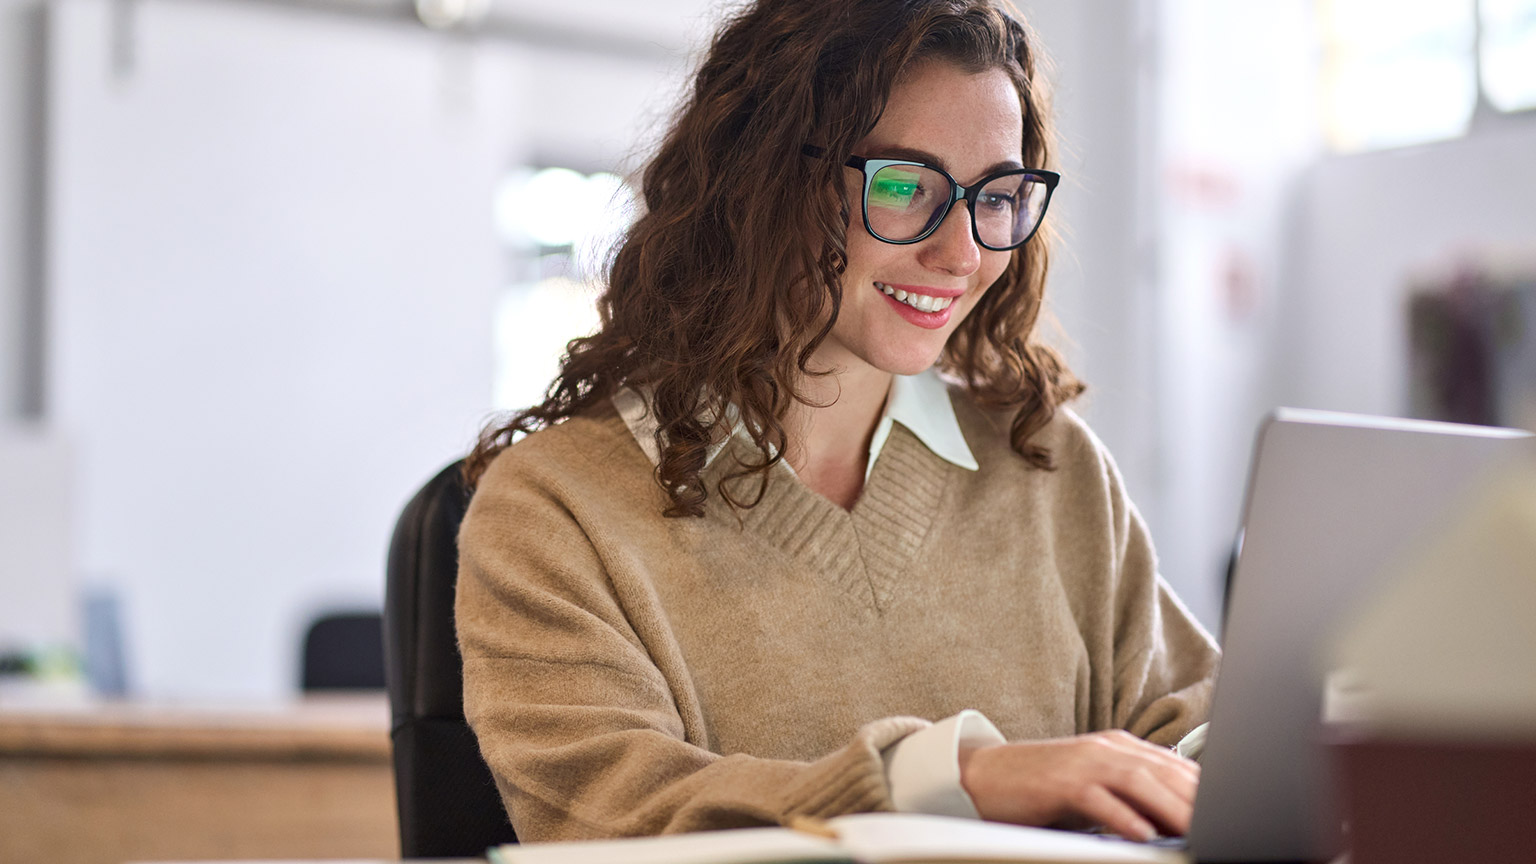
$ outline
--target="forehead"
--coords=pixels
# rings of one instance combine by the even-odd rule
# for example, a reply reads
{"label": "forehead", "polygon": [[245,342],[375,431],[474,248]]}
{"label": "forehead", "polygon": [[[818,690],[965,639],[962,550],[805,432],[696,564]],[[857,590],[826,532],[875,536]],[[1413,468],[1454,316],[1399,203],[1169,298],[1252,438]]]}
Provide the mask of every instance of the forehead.
{"label": "forehead", "polygon": [[878,156],[886,149],[912,149],[934,154],[957,179],[973,178],[1002,163],[1018,164],[1023,151],[1023,111],[1018,91],[1005,71],[995,68],[972,73],[954,64],[937,60],[921,62],[903,73],[894,86],[884,113],[857,150],[861,156]]}

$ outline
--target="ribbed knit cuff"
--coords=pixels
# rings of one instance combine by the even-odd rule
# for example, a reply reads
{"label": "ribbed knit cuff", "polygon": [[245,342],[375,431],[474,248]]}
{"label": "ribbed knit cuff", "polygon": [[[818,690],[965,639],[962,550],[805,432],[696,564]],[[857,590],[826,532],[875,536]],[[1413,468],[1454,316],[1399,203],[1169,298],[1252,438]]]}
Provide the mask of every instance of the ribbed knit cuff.
{"label": "ribbed knit cuff", "polygon": [[800,815],[828,818],[849,813],[892,810],[892,803],[882,760],[882,751],[894,743],[927,726],[927,721],[911,717],[889,717],[864,725],[849,745],[814,764],[802,777],[785,789],[780,821],[787,824],[789,818]]}
{"label": "ribbed knit cuff", "polygon": [[992,723],[978,711],[967,709],[927,728],[909,735],[886,749],[882,754],[894,808],[899,812],[922,813],[976,819],[980,815],[961,783],[959,764],[960,747],[978,747],[1005,743],[1005,739]]}

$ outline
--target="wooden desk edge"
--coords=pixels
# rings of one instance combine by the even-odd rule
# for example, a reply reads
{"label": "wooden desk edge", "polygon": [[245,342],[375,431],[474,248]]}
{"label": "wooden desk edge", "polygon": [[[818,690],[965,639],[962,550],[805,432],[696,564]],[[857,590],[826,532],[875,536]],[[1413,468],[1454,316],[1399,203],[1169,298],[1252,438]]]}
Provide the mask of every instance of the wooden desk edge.
{"label": "wooden desk edge", "polygon": [[386,762],[391,754],[388,707],[382,696],[313,698],[272,706],[221,706],[198,708],[132,703],[104,703],[81,710],[7,710],[0,705],[0,756],[12,757],[233,758]]}
{"label": "wooden desk edge", "polygon": [[53,723],[41,717],[35,722],[0,725],[0,755],[43,757],[198,758],[230,758],[362,761],[366,762],[387,761],[392,753],[388,732],[374,729],[226,728],[155,727],[136,725],[88,725]]}

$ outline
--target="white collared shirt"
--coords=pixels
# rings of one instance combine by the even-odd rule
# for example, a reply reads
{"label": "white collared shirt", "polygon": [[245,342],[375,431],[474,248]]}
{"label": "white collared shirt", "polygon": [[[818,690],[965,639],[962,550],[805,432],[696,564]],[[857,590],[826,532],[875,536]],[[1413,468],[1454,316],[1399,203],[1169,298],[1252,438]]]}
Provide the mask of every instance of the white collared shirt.
{"label": "white collared shirt", "polygon": [[[871,441],[865,476],[866,482],[894,424],[898,421],[935,454],[956,466],[974,471],[980,470],[959,426],[946,385],[934,368],[913,376],[894,376],[885,405]],[[619,390],[611,400],[642,449],[654,464],[659,464],[660,456],[655,437],[657,422],[642,394],[628,387]],[[733,423],[732,435],[744,433],[740,421],[735,418],[734,406],[726,410]],[[706,460],[707,466],[724,447],[723,442],[713,446]]]}
{"label": "white collared shirt", "polygon": [[[990,721],[977,711],[966,710],[891,744],[882,754],[894,806],[899,811],[979,818],[973,803],[961,785],[959,770],[959,748],[1004,743],[1004,738]],[[936,455],[961,468],[975,471],[980,469],[958,423],[946,384],[934,368],[913,376],[894,376],[881,416],[871,440],[865,475],[866,482],[894,424],[899,422]],[[660,456],[655,434],[658,424],[645,396],[626,386],[611,399],[636,440],[653,464],[659,464]],[[726,411],[733,422],[732,435],[745,433],[732,405]],[[725,446],[723,442],[715,445],[706,458],[707,466]]]}

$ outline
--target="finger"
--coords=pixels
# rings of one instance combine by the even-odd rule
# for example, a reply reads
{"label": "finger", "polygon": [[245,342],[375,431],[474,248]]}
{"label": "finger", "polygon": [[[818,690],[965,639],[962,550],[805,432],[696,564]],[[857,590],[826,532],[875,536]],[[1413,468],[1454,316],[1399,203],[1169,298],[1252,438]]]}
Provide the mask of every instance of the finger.
{"label": "finger", "polygon": [[1080,813],[1114,833],[1127,838],[1143,842],[1153,839],[1157,833],[1154,826],[1131,806],[1103,786],[1093,785],[1086,790],[1076,805]]}
{"label": "finger", "polygon": [[1113,754],[1114,764],[1123,766],[1128,763],[1149,766],[1167,778],[1169,783],[1188,793],[1188,797],[1192,798],[1199,779],[1199,765],[1166,748],[1155,745],[1122,730],[1113,730],[1089,736],[1098,739],[1097,743],[1107,746],[1099,751],[1103,755]]}
{"label": "finger", "polygon": [[1179,762],[1188,761],[1174,755],[1172,760],[1160,757],[1150,758],[1140,764],[1149,768],[1157,779],[1187,804],[1192,805],[1195,799],[1198,788],[1199,776],[1198,768],[1191,770]]}
{"label": "finger", "polygon": [[1154,744],[1117,729],[1108,739],[1115,749],[1133,757],[1148,760],[1171,777],[1176,775],[1184,779],[1180,783],[1181,788],[1187,789],[1188,797],[1192,799],[1200,777],[1200,766],[1191,760],[1181,756],[1169,749]]}
{"label": "finger", "polygon": [[1169,784],[1168,776],[1146,766],[1136,766],[1118,776],[1110,787],[1111,791],[1159,827],[1165,834],[1182,835],[1187,833],[1192,812],[1192,795],[1186,796],[1181,789]]}

